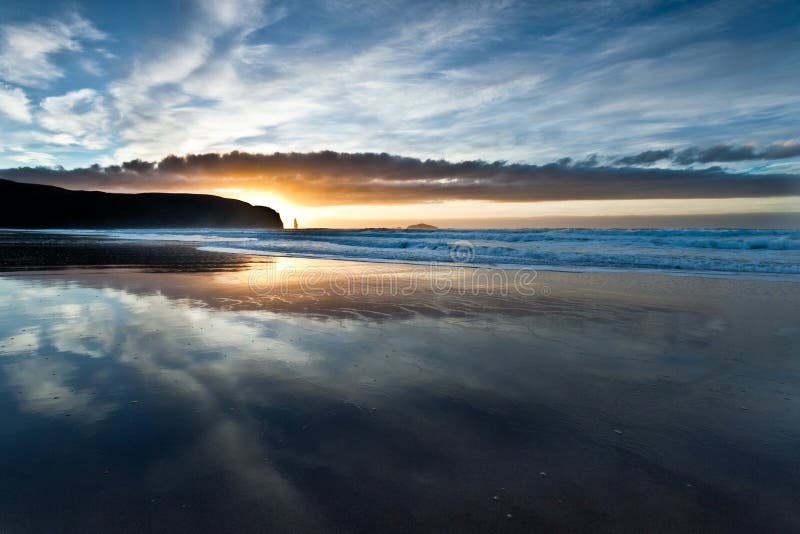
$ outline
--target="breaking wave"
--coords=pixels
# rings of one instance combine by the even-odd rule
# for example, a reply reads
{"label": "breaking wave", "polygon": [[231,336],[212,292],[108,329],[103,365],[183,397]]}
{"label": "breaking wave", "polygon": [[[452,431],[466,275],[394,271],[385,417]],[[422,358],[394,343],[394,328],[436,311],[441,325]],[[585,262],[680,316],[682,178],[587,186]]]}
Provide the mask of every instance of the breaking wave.
{"label": "breaking wave", "polygon": [[[195,242],[202,247],[231,252],[357,260],[419,263],[463,261],[465,257],[474,265],[501,267],[532,267],[542,269],[649,269],[665,271],[698,272],[800,274],[800,230],[706,229],[634,229],[624,230],[578,229],[470,230],[415,230],[381,229],[346,230],[320,229],[276,231],[232,230],[171,230],[142,230],[98,231],[92,233],[123,239]],[[452,255],[454,246],[471,247],[468,256]]]}

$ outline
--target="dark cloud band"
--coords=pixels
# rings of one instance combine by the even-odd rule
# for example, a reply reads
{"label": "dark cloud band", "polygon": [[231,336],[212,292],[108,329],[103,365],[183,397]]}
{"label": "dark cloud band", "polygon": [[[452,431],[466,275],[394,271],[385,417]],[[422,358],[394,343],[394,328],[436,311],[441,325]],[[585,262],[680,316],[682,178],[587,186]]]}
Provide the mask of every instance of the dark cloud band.
{"label": "dark cloud band", "polygon": [[0,170],[0,177],[25,182],[52,184],[70,188],[139,191],[190,191],[229,188],[268,190],[309,205],[376,203],[401,203],[452,200],[531,201],[606,199],[717,198],[785,196],[800,195],[800,176],[783,174],[751,175],[726,173],[717,168],[698,170],[676,170],[576,165],[566,161],[545,165],[511,164],[505,162],[424,160],[381,153],[343,153],[325,152],[259,154],[240,152],[170,156],[158,162],[133,161],[106,167],[94,166],[69,170],[57,168],[17,168]]}
{"label": "dark cloud band", "polygon": [[722,144],[705,148],[691,147],[680,150],[671,149],[659,150],[648,150],[632,156],[621,157],[613,162],[622,166],[651,165],[663,160],[671,160],[673,164],[682,165],[719,163],[747,161],[754,160],[776,160],[800,157],[800,143],[792,141],[790,142],[773,144],[761,149],[751,145],[742,145]]}

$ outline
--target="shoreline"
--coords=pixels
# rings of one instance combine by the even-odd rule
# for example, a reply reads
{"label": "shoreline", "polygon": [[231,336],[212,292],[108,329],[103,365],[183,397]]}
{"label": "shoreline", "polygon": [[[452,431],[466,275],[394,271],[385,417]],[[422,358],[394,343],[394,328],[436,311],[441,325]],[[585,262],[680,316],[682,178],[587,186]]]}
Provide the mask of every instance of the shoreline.
{"label": "shoreline", "polygon": [[482,305],[497,309],[516,307],[525,312],[541,308],[543,302],[565,299],[611,300],[642,304],[651,303],[682,307],[742,307],[743,295],[767,304],[771,298],[787,311],[793,307],[800,314],[800,291],[800,278],[782,276],[727,273],[719,275],[704,273],[650,271],[641,269],[617,270],[493,269],[470,264],[357,260],[279,255],[248,254],[242,251],[205,250],[194,243],[167,241],[126,241],[117,239],[64,235],[36,235],[32,241],[23,243],[5,240],[0,231],[0,275],[7,277],[26,276],[45,278],[61,275],[98,284],[105,280],[122,288],[133,281],[154,292],[160,287],[169,295],[173,286],[185,288],[186,294],[197,293],[209,299],[233,297],[255,309],[263,308],[270,303],[285,311],[294,311],[317,305],[329,311],[356,303],[372,310],[408,306],[416,309],[425,298],[436,298],[446,310],[452,302],[471,298],[474,302],[465,307],[461,301],[455,308],[474,309]]}
{"label": "shoreline", "polygon": [[476,262],[446,262],[337,256],[320,254],[280,253],[268,253],[262,250],[212,246],[189,240],[126,239],[99,235],[62,232],[50,233],[39,231],[0,230],[0,272],[5,271],[90,266],[130,266],[181,265],[191,270],[193,264],[199,269],[236,268],[248,263],[269,262],[277,258],[288,258],[379,265],[409,266],[448,269],[463,269],[542,272],[578,274],[621,274],[718,279],[774,281],[800,283],[800,274],[722,271],[622,267],[502,264],[484,264]]}
{"label": "shoreline", "polygon": [[800,283],[800,274],[788,273],[735,272],[727,271],[700,271],[671,269],[604,267],[582,266],[499,264],[466,263],[425,261],[405,261],[394,259],[340,257],[317,255],[289,254],[284,253],[276,254],[250,249],[237,249],[224,247],[198,246],[197,250],[230,254],[241,254],[247,256],[261,256],[271,258],[289,258],[314,259],[372,264],[383,264],[463,268],[504,270],[511,271],[519,270],[540,271],[564,273],[610,273],[633,274],[637,273],[659,275],[698,277],[743,279],[751,278],[755,279],[796,282]]}

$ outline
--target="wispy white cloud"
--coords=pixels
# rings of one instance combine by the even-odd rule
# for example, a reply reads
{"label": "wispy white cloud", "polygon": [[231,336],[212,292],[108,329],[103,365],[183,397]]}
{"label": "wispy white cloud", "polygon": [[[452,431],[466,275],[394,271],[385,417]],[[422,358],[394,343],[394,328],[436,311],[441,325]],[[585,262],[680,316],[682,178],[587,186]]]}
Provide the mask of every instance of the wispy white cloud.
{"label": "wispy white cloud", "polygon": [[38,151],[26,150],[18,147],[7,150],[8,154],[5,155],[6,158],[21,165],[36,166],[52,166],[57,164],[57,158],[52,154]]}
{"label": "wispy white cloud", "polygon": [[104,71],[97,61],[89,58],[81,58],[78,63],[85,72],[94,76],[99,77],[103,75]]}
{"label": "wispy white cloud", "polygon": [[[351,143],[357,138],[366,143],[371,136],[368,130],[397,128],[396,120],[413,124],[439,114],[488,103],[505,97],[511,88],[535,85],[537,77],[526,73],[503,73],[494,84],[473,76],[471,87],[465,87],[459,81],[470,76],[464,71],[437,72],[439,59],[426,59],[426,55],[444,54],[479,41],[494,27],[492,21],[500,8],[463,9],[457,15],[446,8],[406,25],[387,25],[384,36],[357,51],[341,50],[327,37],[310,35],[287,48],[247,40],[256,20],[264,27],[287,15],[284,9],[262,8],[263,17],[228,18],[228,8],[222,5],[204,13],[208,18],[195,23],[200,30],[181,37],[167,55],[140,60],[129,79],[113,83],[110,91],[127,113],[120,137],[126,141],[115,153],[118,159],[163,157],[165,146],[177,153],[254,146],[264,149],[269,143],[260,138],[273,135],[280,139],[279,148],[355,148]],[[205,29],[221,18],[224,37],[220,43]]]}
{"label": "wispy white cloud", "polygon": [[31,122],[30,102],[27,96],[23,90],[17,87],[13,87],[0,83],[0,112],[6,115],[16,121],[27,123]]}
{"label": "wispy white cloud", "polygon": [[77,52],[82,50],[82,42],[87,41],[97,41],[105,39],[107,35],[99,30],[88,20],[76,14],[72,14],[65,20],[57,20],[53,19],[22,24],[7,24],[0,27],[0,78],[16,84],[30,86],[41,86],[50,80],[62,77],[65,72],[51,60],[54,54],[65,51]]}
{"label": "wispy white cloud", "polygon": [[41,102],[41,110],[37,116],[39,123],[45,128],[60,135],[53,138],[56,144],[75,144],[94,149],[106,147],[108,140],[111,116],[104,97],[96,91],[91,89],[81,89],[58,96],[48,97]]}
{"label": "wispy white cloud", "polygon": [[281,6],[272,7],[268,9],[266,0],[198,0],[198,6],[205,17],[202,22],[206,22],[216,34],[230,29],[246,33],[258,29],[283,18],[287,12],[286,8]]}

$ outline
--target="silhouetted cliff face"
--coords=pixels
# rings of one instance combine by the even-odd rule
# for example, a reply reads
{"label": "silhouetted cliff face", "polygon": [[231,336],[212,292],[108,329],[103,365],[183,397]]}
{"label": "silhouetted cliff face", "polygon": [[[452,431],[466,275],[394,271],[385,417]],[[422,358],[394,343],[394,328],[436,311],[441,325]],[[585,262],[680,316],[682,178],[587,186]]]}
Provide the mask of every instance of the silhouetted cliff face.
{"label": "silhouetted cliff face", "polygon": [[283,225],[279,214],[271,208],[251,205],[242,201],[209,195],[161,193],[125,194],[90,191],[74,191],[46,185],[26,184],[0,179],[0,227],[13,228],[164,228],[209,227],[282,229]]}

